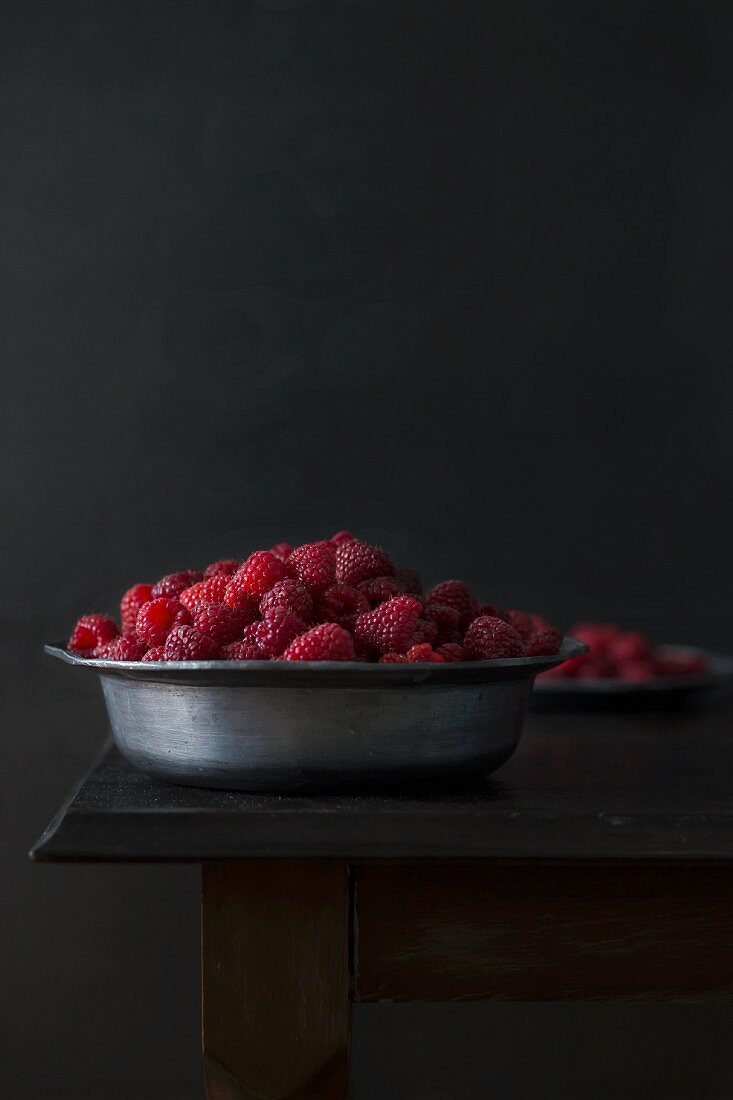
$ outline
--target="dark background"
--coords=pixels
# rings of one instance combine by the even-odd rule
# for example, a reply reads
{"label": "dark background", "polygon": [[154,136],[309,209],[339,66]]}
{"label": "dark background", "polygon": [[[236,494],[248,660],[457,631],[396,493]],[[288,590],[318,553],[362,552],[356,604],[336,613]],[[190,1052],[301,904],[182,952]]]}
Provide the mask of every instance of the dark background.
{"label": "dark background", "polygon": [[[559,621],[608,616],[665,640],[732,648],[731,481],[733,10],[728,3],[533,0],[374,2],[18,2],[4,5],[2,199],[4,349],[2,503],[7,545],[2,580],[4,994],[7,1006],[2,1097],[149,1098],[198,1096],[197,871],[191,867],[27,867],[23,855],[104,737],[104,713],[95,684],[43,660],[41,642],[65,635],[80,611],[111,609],[128,584],[286,539],[296,543],[349,526],[433,579],[461,575],[485,598],[542,611]],[[733,1091],[729,1008],[576,1008],[360,1009],[355,1028],[356,1099],[446,1100],[487,1094],[510,1098],[729,1097]]]}

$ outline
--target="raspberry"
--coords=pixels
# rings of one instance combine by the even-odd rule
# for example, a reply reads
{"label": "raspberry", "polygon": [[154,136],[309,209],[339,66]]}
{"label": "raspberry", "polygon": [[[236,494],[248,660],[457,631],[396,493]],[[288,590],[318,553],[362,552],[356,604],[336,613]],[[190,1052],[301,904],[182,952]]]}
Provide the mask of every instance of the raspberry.
{"label": "raspberry", "polygon": [[465,636],[464,644],[466,660],[486,660],[510,658],[518,658],[524,656],[524,646],[520,635],[514,627],[497,618],[486,616],[477,619],[471,624]]}
{"label": "raspberry", "polygon": [[348,541],[339,543],[336,547],[336,578],[339,582],[356,586],[367,579],[395,575],[395,568],[389,556],[381,549],[352,538]]}
{"label": "raspberry", "polygon": [[379,663],[392,664],[408,663],[408,659],[405,655],[392,652],[382,655],[379,659]]}
{"label": "raspberry", "polygon": [[240,640],[244,630],[252,621],[250,613],[223,605],[204,605],[196,608],[191,614],[191,625],[201,633],[211,638],[221,646]]}
{"label": "raspberry", "polygon": [[219,658],[220,648],[215,641],[188,625],[178,625],[172,629],[165,643],[165,659],[169,661],[182,661],[213,660]]}
{"label": "raspberry", "polygon": [[[510,613],[497,606],[484,604],[478,606],[475,617],[487,616],[501,619],[506,622],[511,622]],[[536,629],[540,629],[542,624],[535,623]]]}
{"label": "raspberry", "polygon": [[116,623],[108,617],[102,614],[92,613],[81,617],[78,621],[67,644],[68,650],[80,656],[88,658],[93,656],[95,650],[104,646],[118,636],[118,629]]}
{"label": "raspberry", "polygon": [[228,660],[244,661],[249,660],[265,660],[269,659],[255,643],[251,642],[240,641],[232,643],[221,650],[221,659]]}
{"label": "raspberry", "polygon": [[411,663],[445,663],[445,658],[440,654],[433,650],[432,644],[427,643],[414,645],[407,651],[407,661]]}
{"label": "raspberry", "polygon": [[204,572],[204,578],[223,575],[226,576],[232,576],[240,567],[240,562],[235,559],[224,559],[215,561],[207,566]]}
{"label": "raspberry", "polygon": [[293,551],[292,545],[287,542],[280,542],[271,547],[269,552],[274,556],[283,562],[287,561]]}
{"label": "raspberry", "polygon": [[315,606],[315,613],[319,622],[338,622],[345,626],[344,620],[353,616],[358,616],[370,610],[369,602],[364,594],[354,587],[344,584],[335,584],[326,589],[318,599]]}
{"label": "raspberry", "polygon": [[330,542],[322,541],[303,545],[294,550],[287,562],[288,572],[290,576],[301,581],[312,594],[318,595],[333,583],[336,578],[336,552]]}
{"label": "raspberry", "polygon": [[232,587],[238,594],[238,605],[246,597],[257,606],[261,598],[277,583],[285,579],[287,575],[285,563],[268,551],[263,550],[254,552],[244,563],[231,581]]}
{"label": "raspberry", "polygon": [[607,645],[607,651],[610,658],[621,664],[644,662],[651,657],[652,651],[651,647],[642,634],[629,632],[610,639]]}
{"label": "raspberry", "polygon": [[581,622],[572,627],[570,633],[574,637],[588,645],[590,657],[605,656],[609,643],[619,636],[620,632],[616,627],[610,624],[598,624]]}
{"label": "raspberry", "polygon": [[464,649],[462,645],[455,643],[446,643],[436,648],[436,652],[440,654],[446,663],[461,662],[464,658]]}
{"label": "raspberry", "polygon": [[395,578],[386,576],[373,578],[360,582],[358,589],[366,598],[372,608],[400,594],[401,590]]}
{"label": "raspberry", "polygon": [[463,637],[459,626],[461,615],[456,608],[449,605],[436,603],[431,601],[427,606],[425,613],[426,619],[434,623],[437,630],[437,635],[436,639],[438,644],[453,642],[459,643]]}
{"label": "raspberry", "polygon": [[165,646],[158,646],[150,649],[145,653],[141,659],[144,662],[161,662],[166,660],[165,653]]}
{"label": "raspberry", "polygon": [[356,541],[356,537],[350,532],[346,530],[342,530],[333,535],[329,541],[336,546],[347,542]]}
{"label": "raspberry", "polygon": [[515,610],[508,611],[509,621],[519,634],[524,642],[535,632],[535,626],[530,615],[522,611]]}
{"label": "raspberry", "polygon": [[151,600],[152,596],[152,586],[147,584],[137,584],[126,591],[122,598],[120,605],[122,632],[124,636],[134,636],[138,611],[143,604]]}
{"label": "raspberry", "polygon": [[136,632],[139,639],[149,646],[156,646],[163,645],[174,626],[191,623],[189,611],[179,601],[166,598],[158,598],[144,604],[139,611],[136,623]]}
{"label": "raspberry", "polygon": [[673,675],[692,676],[704,674],[709,671],[709,666],[704,654],[691,651],[683,653],[660,652],[656,662],[659,675]]}
{"label": "raspberry", "polygon": [[224,597],[229,585],[233,579],[226,575],[217,575],[198,582],[181,592],[178,600],[191,612],[198,607],[213,604],[220,604],[224,602]]}
{"label": "raspberry", "polygon": [[355,623],[354,632],[356,640],[382,653],[404,651],[412,644],[416,631],[420,607],[416,601],[408,596],[399,596],[360,616]]}
{"label": "raspberry", "polygon": [[350,634],[336,623],[324,623],[318,625],[295,639],[284,652],[282,659],[289,661],[352,661],[356,659],[353,641]]}
{"label": "raspberry", "polygon": [[422,595],[422,584],[420,574],[416,569],[409,567],[397,568],[395,578],[401,593],[412,595]]}
{"label": "raspberry", "polygon": [[161,578],[152,589],[151,599],[163,598],[176,599],[188,588],[203,580],[203,574],[196,570],[186,570],[180,572],[169,574]]}
{"label": "raspberry", "polygon": [[101,650],[97,655],[107,660],[118,661],[139,661],[143,659],[147,649],[146,645],[136,638],[128,637],[118,637]]}
{"label": "raspberry", "polygon": [[633,683],[642,683],[651,681],[655,679],[656,675],[654,667],[646,661],[631,661],[621,667],[619,671],[619,676],[622,681]]}
{"label": "raspberry", "polygon": [[248,634],[267,657],[273,658],[281,656],[293,640],[306,631],[306,625],[300,617],[285,608],[277,607],[266,614],[263,620],[252,625],[248,630]]}
{"label": "raspberry", "polygon": [[311,621],[313,613],[313,601],[311,595],[302,583],[294,579],[288,578],[275,584],[260,600],[259,609],[262,615],[278,607],[282,607],[293,612],[306,622]]}
{"label": "raspberry", "polygon": [[477,609],[477,605],[465,583],[459,580],[446,580],[435,586],[427,593],[427,605],[434,603],[454,607],[462,616],[473,609]]}
{"label": "raspberry", "polygon": [[536,630],[525,639],[525,648],[526,656],[533,657],[548,655],[553,655],[559,652],[562,642],[562,635],[553,626],[547,628]]}

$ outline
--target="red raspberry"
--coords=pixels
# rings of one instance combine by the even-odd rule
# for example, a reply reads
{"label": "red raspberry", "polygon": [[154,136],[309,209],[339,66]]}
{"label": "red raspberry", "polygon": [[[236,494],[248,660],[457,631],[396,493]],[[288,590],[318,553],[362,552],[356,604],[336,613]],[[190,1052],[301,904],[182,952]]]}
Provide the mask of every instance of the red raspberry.
{"label": "red raspberry", "polygon": [[281,656],[293,640],[305,632],[307,628],[305,622],[293,612],[281,607],[277,607],[266,614],[262,621],[255,623],[248,630],[248,634],[267,657],[274,658]]}
{"label": "red raspberry", "polygon": [[445,659],[441,654],[437,653],[429,643],[423,643],[412,646],[407,653],[407,660],[411,663],[445,663]]}
{"label": "red raspberry", "polygon": [[166,598],[158,598],[144,604],[139,611],[136,626],[137,637],[148,646],[158,646],[163,645],[174,626],[187,624],[191,621],[189,611],[178,601]]}
{"label": "red raspberry", "polygon": [[68,650],[80,656],[88,658],[93,656],[95,650],[104,646],[118,636],[118,627],[113,620],[102,614],[92,613],[81,617],[78,621],[67,644]]}
{"label": "red raspberry", "polygon": [[396,581],[401,593],[412,595],[422,595],[422,584],[420,574],[416,569],[409,567],[403,567],[396,570]]}
{"label": "red raspberry", "polygon": [[294,550],[287,562],[288,572],[290,576],[301,581],[312,594],[317,595],[333,584],[336,578],[336,552],[330,542],[322,541],[303,545]]}
{"label": "red raspberry", "polygon": [[282,607],[293,612],[306,622],[311,621],[313,614],[313,601],[311,595],[302,583],[292,578],[288,578],[275,584],[260,600],[259,609],[262,615],[278,607]]}
{"label": "red raspberry", "polygon": [[438,627],[433,621],[426,619],[418,618],[415,632],[410,644],[415,645],[428,643],[432,645],[437,640],[438,634]]}
{"label": "red raspberry", "polygon": [[172,629],[165,643],[165,660],[170,661],[184,661],[213,660],[218,658],[220,653],[220,647],[215,641],[188,625],[178,625]]}
{"label": "red raspberry", "polygon": [[152,586],[147,584],[137,584],[126,591],[122,598],[120,605],[120,610],[123,636],[134,636],[136,625],[137,615],[141,606],[152,599]]}
{"label": "red raspberry", "polygon": [[318,625],[295,639],[284,652],[282,659],[289,661],[352,661],[357,659],[351,635],[336,623],[324,623]]}
{"label": "red raspberry", "polygon": [[336,546],[346,542],[355,541],[356,537],[350,532],[346,530],[342,530],[333,535],[329,541]]}
{"label": "red raspberry", "polygon": [[204,572],[204,578],[223,575],[226,576],[231,576],[237,572],[241,563],[235,559],[224,559],[215,561],[207,566]]}
{"label": "red raspberry", "polygon": [[400,594],[401,590],[395,578],[391,577],[378,577],[363,581],[357,586],[359,591],[365,596],[369,604],[372,608]]}
{"label": "red raspberry", "polygon": [[283,562],[287,561],[293,551],[292,545],[287,542],[280,542],[271,547],[269,552]]}
{"label": "red raspberry", "polygon": [[460,643],[463,636],[460,630],[460,625],[461,614],[456,608],[449,605],[436,603],[431,601],[427,606],[425,613],[426,619],[434,623],[437,629],[437,636],[436,640],[438,644],[453,642]]}
{"label": "red raspberry", "polygon": [[588,645],[590,657],[605,657],[609,643],[619,636],[620,632],[615,626],[608,624],[587,623],[583,622],[574,625],[569,634]]}
{"label": "red raspberry", "polygon": [[477,604],[465,583],[459,580],[446,580],[433,587],[427,594],[427,605],[434,603],[454,607],[462,616],[477,609]]}
{"label": "red raspberry", "polygon": [[157,646],[148,650],[141,659],[144,662],[161,662],[166,660],[165,653],[165,646]]}
{"label": "red raspberry", "polygon": [[389,556],[382,549],[366,544],[356,538],[336,545],[336,578],[339,582],[356,586],[367,579],[395,575],[395,568]]}
{"label": "red raspberry", "polygon": [[616,637],[611,638],[607,645],[607,652],[609,657],[621,664],[643,662],[651,657],[652,649],[645,637],[639,633],[630,632],[621,634]]}
{"label": "red raspberry", "polygon": [[338,622],[345,626],[344,620],[353,616],[358,616],[370,610],[369,602],[364,594],[354,587],[344,584],[335,584],[326,589],[317,600],[315,606],[315,613],[319,622]]}
{"label": "red raspberry", "polygon": [[203,574],[196,570],[187,570],[170,574],[161,578],[152,589],[151,599],[161,598],[178,599],[183,591],[203,580]]}
{"label": "red raspberry", "polygon": [[470,625],[464,640],[465,655],[467,660],[486,660],[523,657],[525,652],[521,637],[514,627],[497,618],[485,616],[477,619]]}
{"label": "red raspberry", "polygon": [[408,663],[408,659],[405,655],[392,652],[393,653],[388,653],[381,656],[378,663],[393,664]]}
{"label": "red raspberry", "polygon": [[[475,617],[487,616],[501,619],[506,622],[511,622],[510,613],[497,606],[484,604],[478,606]],[[536,629],[540,629],[540,624],[536,623]]]}
{"label": "red raspberry", "polygon": [[619,670],[619,677],[623,682],[638,683],[650,682],[656,678],[656,673],[653,665],[645,661],[632,661],[622,666]]}
{"label": "red raspberry", "polygon": [[523,611],[515,610],[508,611],[509,621],[519,634],[524,642],[534,633],[536,628],[531,616]]}
{"label": "red raspberry", "polygon": [[221,646],[241,639],[245,628],[252,622],[251,613],[223,605],[204,605],[196,608],[191,614],[191,625],[201,633],[211,638]]}
{"label": "red raspberry", "polygon": [[223,603],[229,585],[233,579],[226,575],[217,575],[198,582],[183,591],[180,595],[179,600],[190,612],[201,606]]}
{"label": "red raspberry", "polygon": [[261,598],[277,583],[285,579],[287,575],[285,563],[268,551],[263,550],[252,553],[241,567],[231,582],[238,592],[240,602],[243,596],[248,596],[252,603],[258,605]]}
{"label": "red raspberry", "polygon": [[416,632],[420,607],[416,601],[408,596],[399,596],[360,616],[355,623],[354,632],[356,640],[382,653],[393,652],[404,652],[412,643]]}
{"label": "red raspberry", "polygon": [[267,660],[269,659],[257,645],[251,642],[240,641],[232,643],[221,650],[221,659],[228,660],[244,661],[253,660]]}
{"label": "red raspberry", "polygon": [[549,627],[540,630],[536,630],[525,639],[525,652],[528,657],[551,655],[558,653],[562,644],[562,635],[555,628]]}
{"label": "red raspberry", "polygon": [[136,638],[128,637],[118,637],[102,649],[98,655],[106,660],[119,661],[139,661],[143,659],[147,649],[146,645]]}
{"label": "red raspberry", "polygon": [[446,663],[454,663],[464,660],[464,649],[462,645],[455,643],[446,643],[435,649],[443,658]]}

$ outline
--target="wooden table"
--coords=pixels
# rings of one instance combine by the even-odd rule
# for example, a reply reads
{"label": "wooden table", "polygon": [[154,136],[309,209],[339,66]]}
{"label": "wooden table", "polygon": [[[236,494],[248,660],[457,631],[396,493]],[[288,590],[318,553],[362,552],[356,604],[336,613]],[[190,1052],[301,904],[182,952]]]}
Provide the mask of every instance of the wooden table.
{"label": "wooden table", "polygon": [[149,780],[108,749],[39,841],[31,856],[38,861],[195,861],[203,864],[202,933],[203,1040],[207,1096],[212,1100],[272,1100],[347,1096],[350,1011],[352,1002],[479,1001],[716,1002],[733,1000],[733,725],[729,695],[720,694],[713,709],[673,713],[532,715],[516,757],[478,790],[462,793],[302,797],[252,795],[180,788]]}

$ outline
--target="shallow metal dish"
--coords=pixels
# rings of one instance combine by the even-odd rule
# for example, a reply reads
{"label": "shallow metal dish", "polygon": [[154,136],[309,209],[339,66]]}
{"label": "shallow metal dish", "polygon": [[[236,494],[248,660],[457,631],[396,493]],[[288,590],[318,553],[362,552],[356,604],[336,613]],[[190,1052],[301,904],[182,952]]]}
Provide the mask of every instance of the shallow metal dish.
{"label": "shallow metal dish", "polygon": [[180,784],[252,791],[315,791],[483,778],[507,760],[518,743],[535,675],[587,650],[582,643],[567,637],[558,656],[449,664],[391,665],[325,662],[204,662],[146,663],[80,659],[57,645],[45,646],[48,654],[100,676],[115,741],[127,760],[145,772]]}

